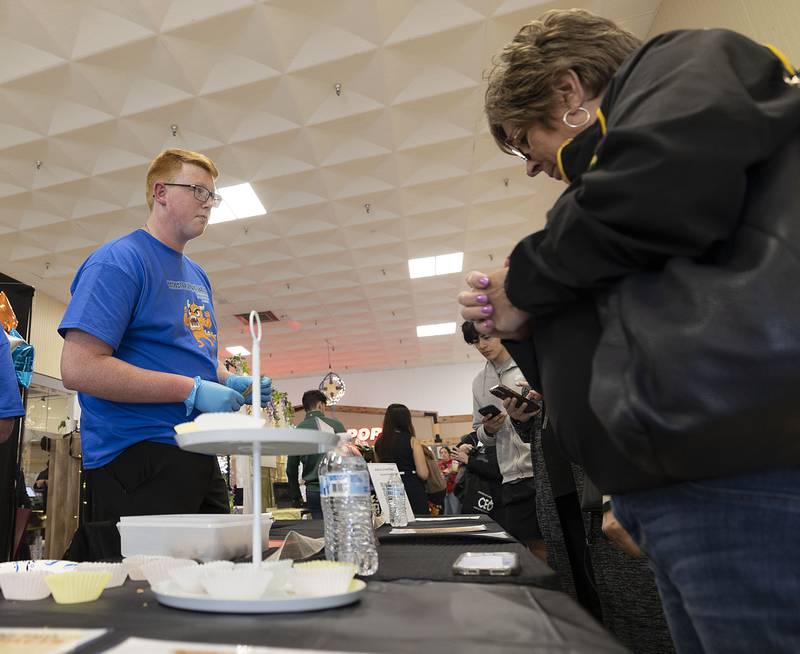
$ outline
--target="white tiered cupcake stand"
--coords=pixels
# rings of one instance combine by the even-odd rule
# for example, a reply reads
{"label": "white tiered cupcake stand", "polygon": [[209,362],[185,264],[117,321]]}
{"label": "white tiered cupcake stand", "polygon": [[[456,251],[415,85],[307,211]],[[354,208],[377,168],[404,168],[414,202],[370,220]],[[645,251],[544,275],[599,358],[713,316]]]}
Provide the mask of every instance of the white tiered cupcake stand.
{"label": "white tiered cupcake stand", "polygon": [[[253,505],[252,560],[254,566],[260,566],[263,544],[260,527],[261,505],[261,455],[300,455],[324,453],[335,447],[339,440],[335,434],[314,430],[287,428],[254,428],[250,429],[220,429],[190,432],[177,435],[175,439],[181,448],[192,452],[215,455],[252,454]],[[199,594],[185,592],[171,580],[155,584],[152,589],[160,603],[177,608],[208,612],[245,613],[298,612],[343,606],[357,601],[367,586],[363,581],[354,580],[347,593],[317,597],[265,597],[254,600],[222,600]],[[260,361],[261,321],[254,310],[250,315],[250,330],[253,338],[252,357],[252,404],[254,416],[261,417]]]}

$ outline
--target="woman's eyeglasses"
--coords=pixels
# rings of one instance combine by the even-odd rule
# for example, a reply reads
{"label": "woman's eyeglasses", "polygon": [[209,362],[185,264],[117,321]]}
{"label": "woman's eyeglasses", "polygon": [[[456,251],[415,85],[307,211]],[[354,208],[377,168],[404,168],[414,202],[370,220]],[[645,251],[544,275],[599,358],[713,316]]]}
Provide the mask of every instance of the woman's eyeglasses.
{"label": "woman's eyeglasses", "polygon": [[530,161],[531,157],[523,152],[521,150],[518,144],[518,139],[523,133],[523,129],[519,128],[512,132],[511,136],[504,142],[510,153],[526,161]]}

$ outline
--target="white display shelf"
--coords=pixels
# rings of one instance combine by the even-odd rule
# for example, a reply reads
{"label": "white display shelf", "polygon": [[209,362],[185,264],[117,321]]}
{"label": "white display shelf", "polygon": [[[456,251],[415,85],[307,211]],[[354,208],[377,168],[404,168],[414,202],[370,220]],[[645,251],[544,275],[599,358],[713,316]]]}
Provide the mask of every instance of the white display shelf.
{"label": "white display shelf", "polygon": [[176,435],[176,441],[181,448],[192,452],[216,455],[233,455],[237,454],[252,455],[254,443],[259,443],[260,455],[300,455],[324,453],[335,447],[338,442],[338,437],[332,433],[314,430],[289,428],[260,428],[256,429],[228,429],[195,431]]}

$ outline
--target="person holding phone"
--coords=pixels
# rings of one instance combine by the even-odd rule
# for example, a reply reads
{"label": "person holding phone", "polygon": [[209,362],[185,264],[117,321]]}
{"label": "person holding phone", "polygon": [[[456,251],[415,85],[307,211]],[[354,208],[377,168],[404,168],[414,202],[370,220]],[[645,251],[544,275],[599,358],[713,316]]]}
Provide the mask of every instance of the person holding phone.
{"label": "person holding phone", "polygon": [[473,379],[473,427],[480,441],[488,446],[496,446],[497,457],[502,477],[502,500],[503,510],[500,524],[513,536],[523,543],[542,560],[546,560],[546,549],[537,518],[530,441],[522,438],[517,430],[523,423],[512,421],[502,407],[502,400],[490,391],[498,385],[513,388],[516,380],[521,374],[516,364],[498,338],[479,335],[470,321],[461,325],[465,341],[476,348],[486,360],[485,368]]}

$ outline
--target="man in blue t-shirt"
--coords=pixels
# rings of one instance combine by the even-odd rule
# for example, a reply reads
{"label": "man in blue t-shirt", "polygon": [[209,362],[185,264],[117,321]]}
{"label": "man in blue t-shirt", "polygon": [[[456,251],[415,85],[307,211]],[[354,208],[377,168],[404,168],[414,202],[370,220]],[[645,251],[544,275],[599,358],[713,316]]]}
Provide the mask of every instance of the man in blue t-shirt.
{"label": "man in blue t-shirt", "polygon": [[[77,391],[81,407],[81,436],[88,495],[87,520],[116,522],[120,516],[177,513],[227,513],[229,508],[227,491],[215,457],[179,450],[174,439],[174,426],[205,412],[235,412],[244,404],[251,377],[230,375],[218,361],[217,329],[210,282],[202,268],[182,253],[186,244],[205,231],[212,207],[218,206],[221,198],[215,192],[216,166],[206,155],[173,148],[155,158],[148,169],[146,187],[149,216],[144,228],[102,246],[81,265],[71,286],[72,298],[58,330],[64,338],[61,367],[64,386]],[[264,405],[271,395],[271,381],[263,376],[260,393]]]}
{"label": "man in blue t-shirt", "polygon": [[4,331],[0,328],[0,443],[5,442],[12,433],[15,418],[23,416],[25,413],[11,354],[9,340]]}

